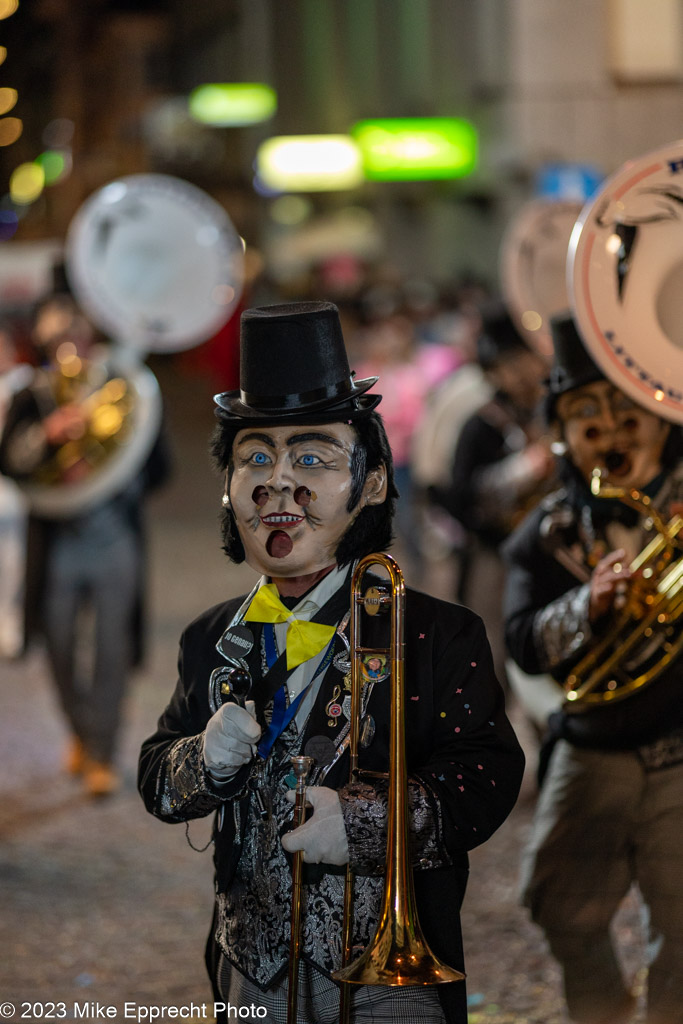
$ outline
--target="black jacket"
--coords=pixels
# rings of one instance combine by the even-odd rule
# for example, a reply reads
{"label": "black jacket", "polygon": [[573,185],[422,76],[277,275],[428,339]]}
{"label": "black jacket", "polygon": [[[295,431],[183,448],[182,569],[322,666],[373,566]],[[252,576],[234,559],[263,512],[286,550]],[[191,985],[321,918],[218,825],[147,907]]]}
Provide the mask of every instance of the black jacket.
{"label": "black jacket", "polygon": [[[455,967],[462,966],[463,956],[459,917],[468,871],[467,851],[486,840],[507,817],[518,795],[524,764],[522,751],[505,714],[503,693],[494,675],[489,648],[481,621],[471,611],[408,590],[406,617],[406,738],[408,775],[422,783],[434,815],[438,816],[445,868],[414,872],[420,920],[427,939],[436,954]],[[143,744],[140,762],[139,787],[148,810],[167,821],[182,821],[217,810],[230,796],[213,788],[200,757],[201,735],[211,714],[208,698],[209,676],[222,660],[214,647],[243,599],[215,606],[190,625],[181,639],[178,685],[154,735]],[[390,712],[386,688],[376,685],[368,707],[376,722],[376,735],[369,749],[361,753],[361,767],[386,771],[388,760]],[[241,850],[235,836],[233,813],[225,813],[222,830],[214,829],[217,891],[229,888]],[[334,735],[324,710],[341,675],[332,665],[326,672],[304,736]],[[466,1024],[465,985],[438,986],[451,1024]],[[345,753],[323,783],[338,790],[348,782],[348,757]],[[258,678],[258,642],[252,652],[252,676]],[[243,782],[238,773],[231,792],[238,795]],[[382,874],[383,862],[362,869]],[[348,837],[353,862],[353,835]]]}
{"label": "black jacket", "polygon": [[529,424],[525,420],[525,414],[515,408],[502,392],[498,392],[493,398],[466,420],[459,435],[448,477],[441,486],[434,486],[429,490],[432,500],[443,507],[486,546],[497,549],[542,493],[547,493],[550,485],[527,475],[516,477],[514,484],[509,479],[510,469],[530,442]]}

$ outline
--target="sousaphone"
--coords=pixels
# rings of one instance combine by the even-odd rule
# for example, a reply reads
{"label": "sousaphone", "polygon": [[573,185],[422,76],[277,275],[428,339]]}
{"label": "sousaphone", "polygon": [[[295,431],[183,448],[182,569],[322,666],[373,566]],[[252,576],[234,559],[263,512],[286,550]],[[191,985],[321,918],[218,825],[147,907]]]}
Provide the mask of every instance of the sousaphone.
{"label": "sousaphone", "polygon": [[[597,196],[584,207],[573,230],[569,247],[567,273],[570,302],[576,325],[588,351],[608,379],[641,406],[674,423],[683,423],[683,141],[678,141],[627,163],[606,181]],[[595,468],[591,487],[595,496],[620,500],[638,510],[650,532],[650,541],[631,563],[632,577],[624,607],[614,613],[611,624],[571,672],[565,684],[567,710],[582,711],[626,699],[654,681],[683,651],[683,518],[675,514],[667,523],[646,494],[614,485],[603,469]]]}
{"label": "sousaphone", "polygon": [[572,200],[552,200],[539,198],[528,201],[520,208],[509,224],[501,242],[499,268],[502,292],[511,316],[522,337],[545,357],[549,357],[552,351],[549,323],[551,316],[567,309],[568,303],[566,280],[567,252],[571,233],[582,206],[580,202]]}
{"label": "sousaphone", "polygon": [[[87,371],[79,397],[88,410],[88,430],[84,441],[58,451],[51,467],[23,487],[34,513],[58,519],[78,514],[122,489],[143,465],[157,437],[161,418],[161,400],[156,377],[143,361],[149,352],[168,353],[188,349],[212,337],[233,313],[241,294],[243,277],[243,245],[224,209],[202,190],[180,179],[160,174],[140,174],[116,179],[94,193],[77,212],[70,225],[65,246],[66,271],[74,296],[86,314],[112,341],[104,381],[101,366],[90,382]],[[75,461],[88,470],[75,474],[60,470]]]}
{"label": "sousaphone", "polygon": [[577,327],[593,358],[608,377],[637,403],[674,422],[683,423],[683,139],[627,163],[605,183],[596,197],[584,207],[572,231],[567,264],[567,288]]}

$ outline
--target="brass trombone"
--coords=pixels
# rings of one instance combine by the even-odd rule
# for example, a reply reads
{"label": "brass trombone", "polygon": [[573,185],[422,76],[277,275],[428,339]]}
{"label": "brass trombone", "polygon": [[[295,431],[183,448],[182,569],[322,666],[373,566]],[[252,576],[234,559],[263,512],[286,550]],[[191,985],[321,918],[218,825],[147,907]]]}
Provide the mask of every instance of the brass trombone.
{"label": "brass trombone", "polygon": [[[358,749],[361,727],[361,657],[368,653],[386,654],[391,670],[391,716],[386,879],[380,918],[374,937],[363,954],[351,963],[353,923],[353,870],[347,866],[345,891],[342,945],[342,967],[331,976],[341,984],[340,1021],[345,1024],[350,1020],[350,984],[395,986],[436,984],[463,980],[465,975],[443,963],[431,952],[423,936],[417,915],[412,872],[410,865],[408,843],[408,799],[404,711],[404,650],[405,584],[401,569],[391,555],[371,553],[359,562],[352,579],[350,639],[352,661],[351,672],[350,783],[365,774],[358,769]],[[372,615],[390,606],[392,613],[389,649],[364,648],[360,641],[360,615],[362,607]],[[389,577],[389,586],[371,587],[364,596],[360,587],[365,573],[374,565],[382,566]]]}

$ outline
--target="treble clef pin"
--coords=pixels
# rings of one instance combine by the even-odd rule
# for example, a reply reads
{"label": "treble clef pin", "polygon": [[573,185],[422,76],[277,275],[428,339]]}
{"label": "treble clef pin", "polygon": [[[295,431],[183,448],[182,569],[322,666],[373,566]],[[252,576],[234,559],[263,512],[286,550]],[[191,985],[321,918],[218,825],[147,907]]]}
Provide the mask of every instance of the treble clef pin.
{"label": "treble clef pin", "polygon": [[333,728],[337,726],[337,722],[336,720],[342,713],[342,707],[339,703],[339,698],[341,694],[341,688],[339,685],[335,685],[333,691],[332,697],[325,708],[325,712],[328,716],[328,726]]}

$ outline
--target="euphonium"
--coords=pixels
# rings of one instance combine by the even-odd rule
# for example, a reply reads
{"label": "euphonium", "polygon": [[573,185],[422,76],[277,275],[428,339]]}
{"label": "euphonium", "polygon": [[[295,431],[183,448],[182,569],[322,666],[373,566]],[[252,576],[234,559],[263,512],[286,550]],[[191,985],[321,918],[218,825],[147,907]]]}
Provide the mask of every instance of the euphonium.
{"label": "euphonium", "polygon": [[[405,585],[402,572],[393,558],[385,554],[370,554],[359,562],[352,580],[350,640],[352,660],[351,673],[350,782],[356,782],[364,773],[358,769],[358,747],[361,729],[361,658],[366,653],[386,654],[391,670],[391,715],[386,877],[381,915],[374,937],[363,954],[349,964],[353,942],[353,870],[347,867],[342,946],[342,968],[333,974],[334,979],[342,983],[340,1021],[348,1021],[350,1010],[349,984],[394,986],[435,984],[462,980],[465,975],[443,963],[432,953],[423,937],[416,911],[408,838],[408,800],[404,711],[404,625]],[[372,614],[391,605],[392,617],[389,649],[363,648],[360,636],[360,612],[363,607]],[[368,569],[375,565],[382,566],[389,575],[390,587],[371,587],[364,596],[361,591],[362,580]]]}
{"label": "euphonium", "polygon": [[58,370],[45,371],[45,402],[50,404],[50,409],[72,403],[78,404],[83,414],[83,429],[59,448],[31,477],[21,481],[21,487],[34,514],[52,519],[63,519],[79,515],[125,489],[144,464],[158,435],[161,421],[161,399],[158,382],[152,372],[142,363],[119,360],[112,375],[105,365],[89,365],[81,367],[75,379]]}
{"label": "euphonium", "polygon": [[592,476],[591,490],[596,497],[617,499],[634,508],[646,517],[656,535],[630,564],[631,576],[624,606],[614,613],[610,627],[575,666],[565,682],[566,711],[577,711],[606,706],[629,697],[654,681],[678,655],[683,647],[683,540],[679,539],[683,525],[683,518],[675,514],[667,524],[646,495],[635,489],[604,485],[600,469],[595,469]]}
{"label": "euphonium", "polygon": [[60,486],[83,478],[100,467],[122,444],[127,442],[132,426],[135,398],[135,390],[123,375],[109,376],[104,365],[78,356],[73,345],[63,344],[58,351],[55,368],[46,371],[46,377],[56,408],[69,405],[77,406],[82,416],[82,425],[35,471],[34,482],[43,485]]}

